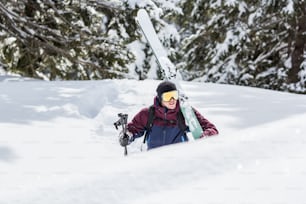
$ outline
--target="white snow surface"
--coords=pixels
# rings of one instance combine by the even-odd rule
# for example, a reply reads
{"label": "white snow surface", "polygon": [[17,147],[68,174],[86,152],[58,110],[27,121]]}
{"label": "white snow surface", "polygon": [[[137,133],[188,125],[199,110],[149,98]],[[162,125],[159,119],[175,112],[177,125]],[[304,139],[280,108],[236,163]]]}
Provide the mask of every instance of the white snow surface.
{"label": "white snow surface", "polygon": [[184,204],[202,203],[211,204],[258,204],[280,204],[305,203],[306,181],[306,96],[253,88],[206,83],[182,82],[182,86],[189,96],[191,104],[216,125],[221,134],[217,136],[192,142],[166,146],[149,151],[140,151],[142,137],[128,147],[129,155],[125,157],[122,148],[118,143],[118,132],[112,124],[118,119],[117,112],[129,113],[129,120],[142,108],[152,104],[156,86],[161,81],[147,80],[143,81],[127,80],[77,81],[54,82],[23,80],[5,80],[1,77],[0,85],[0,204],[9,204],[154,204],[171,203]]}

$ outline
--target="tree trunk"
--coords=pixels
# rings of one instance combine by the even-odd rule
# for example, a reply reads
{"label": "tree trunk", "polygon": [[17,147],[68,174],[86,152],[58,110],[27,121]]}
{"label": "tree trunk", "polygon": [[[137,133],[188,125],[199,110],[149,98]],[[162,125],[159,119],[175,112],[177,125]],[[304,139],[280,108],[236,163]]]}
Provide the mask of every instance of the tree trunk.
{"label": "tree trunk", "polygon": [[296,83],[300,80],[298,74],[301,68],[301,64],[303,63],[304,59],[304,53],[306,46],[306,5],[305,1],[304,1],[297,3],[300,5],[296,5],[300,8],[297,8],[301,11],[296,13],[297,19],[297,29],[295,43],[294,49],[292,53],[292,66],[288,73],[288,82],[291,83]]}

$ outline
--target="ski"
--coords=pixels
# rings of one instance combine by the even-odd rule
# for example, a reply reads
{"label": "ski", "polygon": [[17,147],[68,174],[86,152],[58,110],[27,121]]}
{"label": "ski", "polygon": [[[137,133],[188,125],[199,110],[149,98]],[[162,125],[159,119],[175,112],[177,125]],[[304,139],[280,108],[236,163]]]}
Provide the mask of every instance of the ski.
{"label": "ski", "polygon": [[165,49],[162,45],[158,37],[153,25],[147,12],[145,9],[139,9],[137,13],[136,21],[140,28],[144,36],[152,49],[153,53],[157,60],[157,62],[164,73],[167,81],[169,80],[176,84],[179,92],[179,97],[181,110],[185,118],[186,124],[189,128],[191,135],[187,134],[189,140],[199,139],[203,132],[202,128],[191,106],[188,101],[188,98],[182,88],[177,78],[175,65],[168,59],[167,53]]}

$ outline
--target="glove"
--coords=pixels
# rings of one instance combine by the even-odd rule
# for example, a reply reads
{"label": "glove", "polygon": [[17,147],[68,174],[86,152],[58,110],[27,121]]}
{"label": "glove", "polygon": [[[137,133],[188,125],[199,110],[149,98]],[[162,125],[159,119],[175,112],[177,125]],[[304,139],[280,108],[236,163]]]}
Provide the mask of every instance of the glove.
{"label": "glove", "polygon": [[205,130],[202,134],[200,138],[205,138],[210,136],[211,135],[210,132],[211,131]]}
{"label": "glove", "polygon": [[217,134],[213,131],[211,131],[207,129],[202,133],[203,134],[199,137],[202,138],[204,138]]}
{"label": "glove", "polygon": [[129,145],[131,142],[132,134],[129,132],[125,133],[121,132],[119,135],[119,141],[120,145],[124,147],[125,146]]}

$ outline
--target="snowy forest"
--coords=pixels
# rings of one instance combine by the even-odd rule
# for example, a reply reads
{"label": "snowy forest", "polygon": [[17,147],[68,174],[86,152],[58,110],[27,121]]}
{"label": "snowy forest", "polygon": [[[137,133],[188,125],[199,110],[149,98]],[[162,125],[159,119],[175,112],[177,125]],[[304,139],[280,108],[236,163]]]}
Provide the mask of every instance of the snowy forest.
{"label": "snowy forest", "polygon": [[145,8],[149,13],[159,37],[167,51],[169,57],[180,72],[183,80],[189,81],[208,82],[248,86],[306,94],[306,0],[261,0],[257,1],[245,0],[59,0],[1,0],[0,5],[0,74],[12,74],[46,80],[89,80],[118,78],[139,79],[159,79],[163,78],[151,50],[141,33],[135,21],[136,12],[140,8]]}

